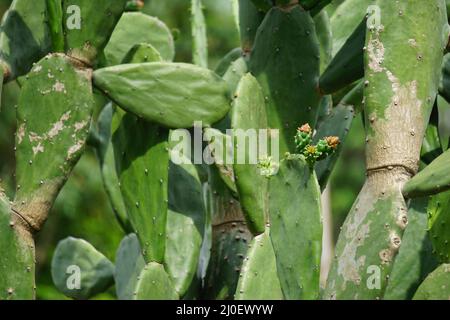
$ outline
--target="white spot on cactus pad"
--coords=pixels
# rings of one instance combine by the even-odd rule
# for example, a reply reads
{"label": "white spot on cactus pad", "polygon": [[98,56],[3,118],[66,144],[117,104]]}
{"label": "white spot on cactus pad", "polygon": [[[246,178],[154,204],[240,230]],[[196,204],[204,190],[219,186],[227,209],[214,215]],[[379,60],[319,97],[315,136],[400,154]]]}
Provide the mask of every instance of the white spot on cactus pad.
{"label": "white spot on cactus pad", "polygon": [[37,146],[33,147],[32,146],[33,154],[35,155],[40,152],[42,153],[44,152],[44,148],[41,144],[41,142],[39,142]]}
{"label": "white spot on cactus pad", "polygon": [[25,125],[23,122],[19,127],[17,131],[17,139],[19,144],[21,144],[23,140],[23,138],[25,134]]}
{"label": "white spot on cactus pad", "polygon": [[381,72],[383,71],[383,67],[381,66],[384,60],[385,50],[383,43],[377,38],[373,39],[370,39],[368,43],[367,49],[369,60],[369,68],[375,72]]}
{"label": "white spot on cactus pad", "polygon": [[70,119],[70,115],[71,111],[69,111],[62,115],[62,116],[59,121],[54,124],[52,128],[48,133],[47,135],[49,139],[51,139],[53,138],[61,132],[64,128],[64,122]]}
{"label": "white spot on cactus pad", "polygon": [[417,45],[417,43],[415,39],[410,39],[409,38],[408,43],[411,47],[416,47]]}
{"label": "white spot on cactus pad", "polygon": [[56,81],[57,82],[53,85],[52,89],[56,92],[66,92],[65,90],[65,86],[62,82]]}
{"label": "white spot on cactus pad", "polygon": [[84,141],[82,140],[78,140],[76,144],[70,147],[67,154],[67,159],[71,159],[73,155],[79,151],[83,147],[84,143]]}
{"label": "white spot on cactus pad", "polygon": [[36,134],[38,133],[32,132],[30,132],[29,137],[28,135],[29,140],[32,144],[34,142],[38,142],[42,140],[44,139],[40,136]]}
{"label": "white spot on cactus pad", "polygon": [[74,124],[75,132],[77,132],[83,129],[88,123],[88,121],[80,121],[82,122],[78,122]]}
{"label": "white spot on cactus pad", "polygon": [[40,65],[36,65],[32,70],[32,72],[38,73],[39,72],[42,70],[42,66]]}

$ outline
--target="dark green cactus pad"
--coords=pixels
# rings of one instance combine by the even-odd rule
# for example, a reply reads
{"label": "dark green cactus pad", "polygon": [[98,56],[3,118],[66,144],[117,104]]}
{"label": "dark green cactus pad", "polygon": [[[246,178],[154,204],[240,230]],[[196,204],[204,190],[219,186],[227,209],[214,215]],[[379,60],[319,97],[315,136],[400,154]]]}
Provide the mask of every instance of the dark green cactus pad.
{"label": "dark green cactus pad", "polygon": [[259,0],[259,4],[256,4],[256,1],[250,0],[239,0],[239,16],[240,34],[241,48],[245,56],[250,53],[254,44],[254,43],[258,28],[261,24],[264,19],[265,13],[260,10],[262,4],[265,8],[264,11],[269,9],[273,6],[269,4],[269,7],[265,7],[269,1],[271,0]]}
{"label": "dark green cactus pad", "polygon": [[[254,138],[258,139],[258,129],[267,129],[267,119],[265,111],[265,102],[262,90],[256,79],[250,74],[245,74],[241,80],[236,91],[231,114],[234,137],[234,153],[235,159],[233,167],[235,178],[235,182],[239,194],[239,198],[247,223],[248,228],[255,234],[259,234],[265,232],[265,225],[268,218],[268,201],[267,197],[268,187],[267,178],[262,174],[258,166],[260,160],[259,153],[260,147],[258,143],[255,151],[250,144],[255,142],[247,136],[248,130],[256,130]],[[255,163],[250,163],[252,157]],[[261,157],[266,157],[269,155],[265,154]]]}
{"label": "dark green cactus pad", "polygon": [[137,300],[177,300],[178,296],[173,285],[169,276],[164,269],[162,265],[155,262],[151,262],[145,266],[141,273],[137,284],[135,298]]}
{"label": "dark green cactus pad", "polygon": [[96,250],[91,244],[84,240],[70,237],[59,242],[57,246],[52,260],[51,271],[53,281],[58,290],[67,296],[76,299],[88,299],[108,289],[114,282],[113,273],[114,275],[114,265],[101,253]]}
{"label": "dark green cactus pad", "polygon": [[50,33],[46,23],[46,0],[14,0],[3,18],[0,33],[0,58],[7,80],[12,80],[19,76],[26,74],[31,68],[33,63],[40,60],[44,56],[51,50],[51,44]]}
{"label": "dark green cactus pad", "polygon": [[222,226],[215,226],[214,229],[210,264],[206,280],[205,294],[205,298],[209,299],[226,300],[233,299],[236,289],[242,265],[247,251],[251,236],[242,222],[232,222]]}
{"label": "dark green cactus pad", "polygon": [[99,143],[96,150],[99,160],[102,176],[103,184],[111,204],[113,210],[120,225],[127,233],[133,230],[128,219],[127,210],[119,186],[120,184],[116,169],[114,146],[111,140],[112,132],[116,130],[120,124],[120,120],[125,112],[111,104],[107,104],[99,115],[97,126],[98,126],[98,131]]}
{"label": "dark green cactus pad", "polygon": [[202,298],[211,299],[233,299],[238,281],[243,261],[253,234],[246,227],[245,220],[239,202],[234,199],[231,192],[221,179],[215,166],[210,166],[209,183],[210,189],[208,203],[208,209],[212,216],[212,244],[209,264],[205,279],[204,289]]}
{"label": "dark green cactus pad", "polygon": [[137,285],[139,276],[146,265],[142,255],[138,237],[134,234],[130,234],[125,237],[122,240],[116,255],[114,278],[117,297],[121,300],[130,300],[134,299],[136,287]]}
{"label": "dark green cactus pad", "polygon": [[408,198],[412,198],[430,195],[450,190],[450,149],[437,158],[408,182],[403,189],[404,196]]}
{"label": "dark green cactus pad", "polygon": [[30,300],[35,298],[35,283],[34,242],[31,235],[27,229],[27,226],[19,216],[14,214],[6,197],[0,187],[0,250],[2,254],[0,256],[0,300]]}
{"label": "dark green cactus pad", "polygon": [[427,215],[426,211],[428,200],[427,198],[420,198],[412,200],[408,212],[408,224],[404,234],[399,253],[395,260],[393,269],[389,279],[384,298],[388,300],[410,300],[423,280],[431,272],[438,266],[438,261],[432,253],[432,247],[427,230]]}
{"label": "dark green cactus pad", "polygon": [[165,61],[172,61],[174,57],[175,52],[172,34],[166,25],[158,19],[139,12],[128,12],[123,14],[112,34],[109,42],[105,48],[104,53],[106,61],[105,64],[109,66],[120,64],[128,53],[136,44],[143,43],[151,44],[161,55]]}
{"label": "dark green cactus pad", "polygon": [[422,144],[421,153],[421,161],[428,165],[429,164],[442,154],[443,150],[441,143],[440,135],[439,130],[439,115],[437,101],[436,99],[431,115],[430,120],[425,132],[425,136]]}
{"label": "dark green cactus pad", "polygon": [[[254,6],[260,10],[265,11],[269,10],[273,5],[273,1],[271,0],[248,0],[252,2],[253,2]],[[242,6],[242,4],[239,5]]]}
{"label": "dark green cactus pad", "polygon": [[124,114],[119,126],[113,134],[112,139],[117,171],[120,183],[120,187],[130,222],[140,241],[144,257],[147,262],[153,261],[162,262],[164,257],[168,203],[168,169],[169,163],[168,140],[168,131],[131,114]]}
{"label": "dark green cactus pad", "polygon": [[230,103],[226,83],[213,72],[193,65],[178,63],[154,63],[131,64],[116,66],[97,70],[94,74],[94,84],[106,93],[123,108],[149,121],[155,122],[170,128],[188,128],[193,126],[195,121],[202,121],[204,126],[208,126],[216,122],[225,116],[230,108]]}
{"label": "dark green cactus pad", "polygon": [[233,62],[240,58],[242,56],[243,52],[241,48],[235,48],[226,54],[219,62],[215,69],[216,74],[217,74],[222,77],[223,77]]}
{"label": "dark green cactus pad", "polygon": [[320,189],[315,174],[303,158],[294,158],[281,160],[278,173],[270,178],[269,185],[270,234],[277,262],[277,270],[284,296],[287,300],[308,299],[317,299],[319,294],[320,263],[322,248],[322,231]]}
{"label": "dark green cactus pad", "polygon": [[334,93],[361,78],[364,76],[364,54],[363,50],[365,43],[365,38],[367,26],[367,21],[365,18],[345,43],[338,53],[334,57],[327,68],[321,76],[319,82],[319,86],[322,93],[327,94]]}
{"label": "dark green cactus pad", "polygon": [[413,298],[415,300],[450,300],[450,264],[443,264],[430,274],[420,286]]}
{"label": "dark green cactus pad", "polygon": [[191,28],[193,43],[192,42],[193,48],[193,63],[199,66],[206,68],[208,67],[208,46],[206,25],[204,13],[203,14],[202,0],[191,0]]}
{"label": "dark green cactus pad", "polygon": [[28,222],[34,228],[39,230],[60,189],[64,184],[83,151],[89,130],[90,121],[94,102],[91,85],[91,72],[87,69],[79,69],[70,58],[59,54],[55,54],[46,57],[35,65],[24,81],[20,95],[17,111],[16,155],[17,167],[16,171],[17,189],[14,207]]}
{"label": "dark green cactus pad", "polygon": [[169,168],[169,209],[167,220],[167,240],[164,264],[176,290],[180,296],[184,296],[193,280],[196,274],[198,264],[201,250],[205,225],[205,208],[203,203],[202,186],[195,166],[187,163],[178,165],[171,162]]}
{"label": "dark green cactus pad", "polygon": [[277,273],[276,260],[269,233],[269,228],[266,232],[255,237],[250,244],[246,257],[243,264],[236,291],[235,300],[283,300],[283,295]]}
{"label": "dark green cactus pad", "polygon": [[436,255],[442,263],[450,263],[450,192],[445,192],[431,197],[428,206],[428,225],[431,241]]}
{"label": "dark green cactus pad", "polygon": [[314,128],[316,121],[318,108],[320,100],[320,96],[317,90],[317,84],[320,68],[320,61],[319,44],[316,34],[314,23],[310,15],[296,4],[288,9],[283,9],[275,7],[268,12],[258,31],[250,60],[249,70],[258,80],[263,89],[266,101],[268,121],[270,128],[280,129],[280,153],[288,152],[295,153],[294,137],[298,126],[308,122]]}
{"label": "dark green cactus pad", "polygon": [[362,82],[350,91],[342,100],[342,101],[327,114],[318,125],[316,133],[313,140],[315,144],[324,137],[333,136],[338,136],[340,143],[335,152],[324,160],[317,162],[315,169],[319,183],[323,190],[326,186],[329,178],[339,157],[355,116],[355,110],[359,110],[362,104],[363,94],[363,82]]}
{"label": "dark green cactus pad", "polygon": [[66,52],[71,56],[76,58],[90,65],[94,65],[99,55],[107,44],[109,39],[125,8],[127,0],[99,0],[95,1],[87,0],[63,0],[63,24],[64,28]]}

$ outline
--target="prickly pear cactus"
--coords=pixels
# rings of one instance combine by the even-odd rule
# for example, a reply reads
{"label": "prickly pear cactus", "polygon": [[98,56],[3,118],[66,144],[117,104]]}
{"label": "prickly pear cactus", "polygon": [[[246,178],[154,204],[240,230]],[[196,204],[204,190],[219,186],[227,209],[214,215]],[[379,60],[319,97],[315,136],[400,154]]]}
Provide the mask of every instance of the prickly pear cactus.
{"label": "prickly pear cactus", "polygon": [[[448,126],[450,87],[449,39],[448,1],[322,0],[232,0],[234,43],[224,58],[217,57],[217,28],[209,32],[207,24],[214,22],[210,1],[190,0],[168,25],[146,14],[159,6],[140,0],[13,0],[0,25],[0,79],[18,88],[6,94],[14,96],[0,116],[15,111],[17,121],[9,158],[15,153],[15,170],[0,188],[0,300],[30,299],[41,298],[35,284],[35,234],[42,229],[49,213],[85,148],[95,149],[105,191],[123,233],[114,263],[85,240],[69,237],[59,242],[53,255],[51,272],[55,288],[72,299],[92,299],[105,292],[122,300],[257,299],[295,300],[328,299],[448,299],[450,198]],[[330,205],[320,191],[336,181],[332,173],[339,161],[346,160],[349,139],[366,143],[366,180],[341,229],[335,249],[335,259],[327,276],[333,212],[322,215]],[[352,130],[355,117],[362,115],[365,135]],[[188,42],[176,42],[186,29],[183,18],[191,21]],[[225,16],[221,17],[221,37],[225,34]],[[186,55],[186,43],[191,43],[192,53]],[[182,31],[168,28],[180,23]],[[7,167],[0,165],[0,180]],[[210,63],[219,61],[213,72]],[[176,56],[175,47],[183,49]]]}
{"label": "prickly pear cactus", "polygon": [[[367,140],[366,149],[367,179],[365,184],[345,222],[336,247],[336,256],[328,281],[325,298],[330,299],[369,299],[382,298],[394,261],[400,247],[402,235],[407,223],[407,207],[401,191],[402,187],[417,170],[425,126],[429,117],[437,91],[447,25],[443,1],[434,1],[432,10],[428,5],[420,1],[400,2],[374,1],[380,9],[383,24],[367,29],[365,59],[365,109]],[[421,21],[427,24],[426,31],[417,29],[416,25]],[[428,45],[432,36],[434,45]]]}

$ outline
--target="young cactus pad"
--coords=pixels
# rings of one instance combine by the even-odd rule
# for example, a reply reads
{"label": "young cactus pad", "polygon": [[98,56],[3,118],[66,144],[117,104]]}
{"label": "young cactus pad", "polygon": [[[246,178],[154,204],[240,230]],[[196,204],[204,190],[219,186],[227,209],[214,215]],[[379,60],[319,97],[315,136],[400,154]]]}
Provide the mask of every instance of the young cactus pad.
{"label": "young cactus pad", "polygon": [[52,262],[52,275],[53,281],[57,288],[67,296],[76,299],[88,299],[108,289],[113,283],[114,266],[103,254],[99,252],[90,244],[84,240],[70,237],[59,243],[55,251]]}

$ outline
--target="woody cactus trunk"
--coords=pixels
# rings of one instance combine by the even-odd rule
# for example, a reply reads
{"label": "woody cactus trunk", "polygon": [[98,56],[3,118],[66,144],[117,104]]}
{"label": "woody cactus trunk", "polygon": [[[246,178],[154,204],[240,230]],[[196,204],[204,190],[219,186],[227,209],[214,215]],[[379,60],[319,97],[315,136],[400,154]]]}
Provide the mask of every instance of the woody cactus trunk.
{"label": "woody cactus trunk", "polygon": [[[86,240],[69,237],[58,243],[52,262],[52,276],[55,286],[68,297],[87,300],[115,285],[117,299],[448,299],[450,295],[449,237],[450,193],[448,137],[438,134],[444,108],[448,108],[448,63],[444,58],[450,33],[445,0],[390,1],[386,0],[234,0],[241,42],[214,68],[209,68],[206,21],[201,0],[191,0],[192,63],[173,62],[175,55],[174,38],[169,28],[157,18],[141,12],[144,1],[108,0],[14,0],[0,27],[0,58],[4,82],[16,81],[20,87],[17,111],[15,194],[10,200],[0,188],[0,299],[35,299],[35,259],[34,236],[42,227],[58,195],[86,147],[96,151],[106,193],[125,235],[113,263]],[[354,119],[363,118],[366,144],[366,181],[341,230],[335,251],[335,257],[324,288],[320,287],[323,228],[321,195],[339,158]]]}

